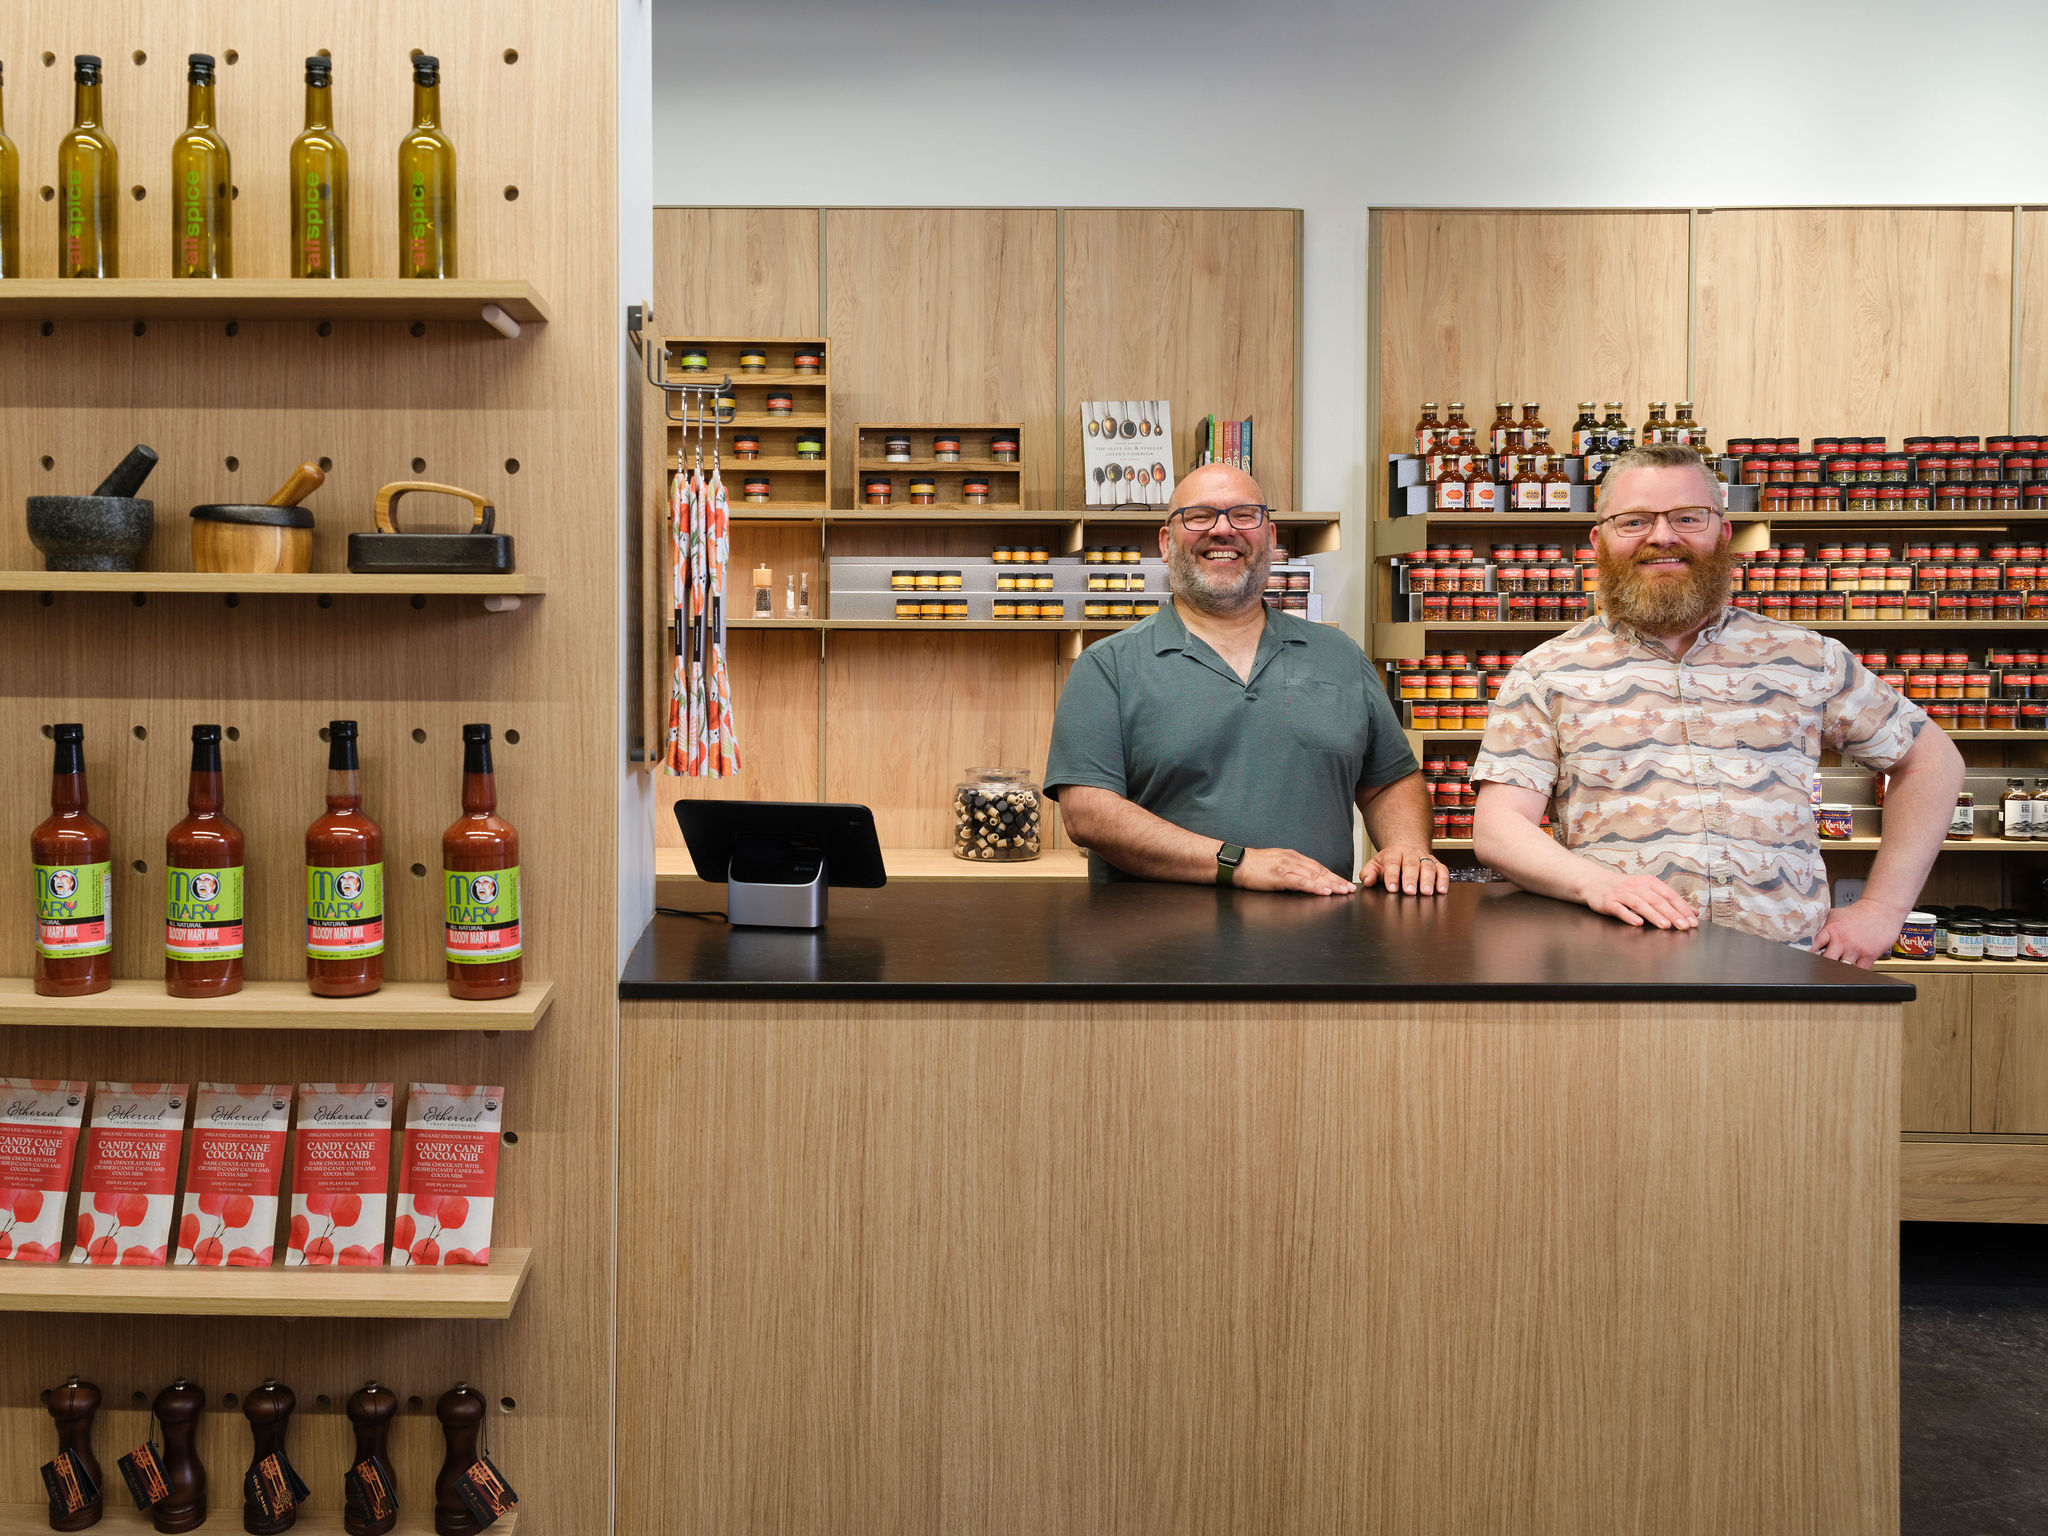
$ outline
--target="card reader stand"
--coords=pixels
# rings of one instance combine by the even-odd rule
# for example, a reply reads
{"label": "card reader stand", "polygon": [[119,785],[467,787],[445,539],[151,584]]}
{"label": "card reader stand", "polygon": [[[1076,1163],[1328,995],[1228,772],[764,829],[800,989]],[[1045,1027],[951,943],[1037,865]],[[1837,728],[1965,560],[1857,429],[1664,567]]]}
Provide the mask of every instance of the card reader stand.
{"label": "card reader stand", "polygon": [[727,914],[730,925],[803,929],[816,929],[824,924],[827,916],[828,874],[824,853],[816,843],[800,839],[756,835],[736,841],[729,866],[727,888]]}

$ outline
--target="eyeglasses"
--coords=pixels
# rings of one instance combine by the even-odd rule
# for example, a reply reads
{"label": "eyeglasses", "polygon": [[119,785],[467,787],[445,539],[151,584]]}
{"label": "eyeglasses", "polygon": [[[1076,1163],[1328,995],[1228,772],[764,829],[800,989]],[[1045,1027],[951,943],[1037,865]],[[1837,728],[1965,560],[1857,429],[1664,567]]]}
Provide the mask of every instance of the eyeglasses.
{"label": "eyeglasses", "polygon": [[1684,507],[1654,514],[1640,513],[1621,513],[1599,520],[1596,526],[1612,525],[1615,533],[1623,538],[1639,538],[1651,533],[1659,519],[1664,520],[1672,532],[1682,537],[1700,533],[1710,527],[1713,518],[1722,515],[1718,509],[1695,507]]}
{"label": "eyeglasses", "polygon": [[1267,520],[1273,509],[1261,504],[1241,504],[1227,508],[1196,505],[1181,508],[1170,514],[1168,521],[1178,516],[1189,533],[1202,533],[1214,529],[1220,520],[1227,519],[1230,528],[1242,531],[1256,530]]}

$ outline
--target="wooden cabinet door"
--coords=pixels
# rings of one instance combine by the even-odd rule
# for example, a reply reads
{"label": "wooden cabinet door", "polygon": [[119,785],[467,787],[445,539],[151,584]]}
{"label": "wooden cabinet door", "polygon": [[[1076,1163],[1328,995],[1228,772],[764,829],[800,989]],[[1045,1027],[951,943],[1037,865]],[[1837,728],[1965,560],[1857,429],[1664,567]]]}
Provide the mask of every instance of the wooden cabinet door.
{"label": "wooden cabinet door", "polygon": [[1972,1076],[1970,1130],[1978,1132],[2026,1134],[2048,1133],[2048,977],[1980,975],[1969,978],[1974,988],[1970,1016]]}
{"label": "wooden cabinet door", "polygon": [[1969,1132],[1971,1100],[1972,975],[1929,975],[1912,977],[1919,995],[1903,1009],[1902,1106],[1901,1129],[1907,1132]]}

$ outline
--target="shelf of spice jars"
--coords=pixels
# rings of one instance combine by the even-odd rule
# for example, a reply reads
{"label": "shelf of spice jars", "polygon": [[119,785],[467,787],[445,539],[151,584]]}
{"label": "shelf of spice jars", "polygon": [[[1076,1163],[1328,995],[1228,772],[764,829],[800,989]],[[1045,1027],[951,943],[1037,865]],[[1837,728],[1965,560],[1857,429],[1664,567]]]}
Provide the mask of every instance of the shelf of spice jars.
{"label": "shelf of spice jars", "polygon": [[[1457,742],[1479,743],[1485,733],[1483,727],[1455,729],[1422,729],[1404,728],[1403,732],[1412,750],[1420,754],[1430,745]],[[1950,731],[1951,736],[1962,742],[2048,741],[2048,730],[1986,730]],[[2048,852],[2048,841],[2040,845],[2044,852]]]}
{"label": "shelf of spice jars", "polygon": [[530,1248],[493,1247],[486,1265],[408,1266],[272,1265],[264,1267],[111,1265],[19,1262],[0,1265],[0,1311],[116,1315],[178,1315],[412,1319],[506,1319],[512,1315],[532,1267]]}
{"label": "shelf of spice jars", "polygon": [[1892,956],[1877,960],[1873,968],[1881,972],[1908,976],[1919,974],[1988,974],[1998,976],[2017,974],[2048,977],[2048,961],[2020,960],[1963,959],[1947,956],[1913,959]]}
{"label": "shelf of spice jars", "polygon": [[[91,1529],[104,1533],[147,1533],[155,1530],[150,1512],[138,1511],[116,1487],[103,1490],[104,1517]],[[48,1501],[34,1504],[0,1504],[0,1536],[47,1536],[51,1526]],[[302,1509],[294,1511],[293,1536],[345,1536],[347,1515],[341,1508],[312,1510]],[[435,1515],[429,1499],[426,1508],[409,1508],[400,1512],[388,1536],[433,1536]],[[516,1509],[495,1520],[489,1529],[497,1536],[513,1536],[519,1516]]]}
{"label": "shelf of spice jars", "polygon": [[550,317],[548,306],[533,285],[520,280],[351,278],[320,280],[218,278],[175,280],[132,278],[12,279],[0,283],[0,321],[79,319],[133,321],[380,320],[415,322],[460,320],[476,322],[492,335],[506,334],[483,316],[491,306],[518,325],[545,323]]}
{"label": "shelf of spice jars", "polygon": [[[948,849],[885,848],[882,852],[886,875],[890,881],[925,881],[960,878],[1087,879],[1087,858],[1083,851],[1071,848],[1044,849],[1035,859],[985,862],[960,859]],[[656,877],[696,883],[695,869],[687,848],[663,846],[656,849]]]}
{"label": "shelf of spice jars", "polygon": [[[1415,646],[1429,634],[1499,633],[1516,635],[1561,634],[1582,621],[1515,621],[1485,620],[1407,621],[1382,621],[1374,625],[1375,654],[1383,659],[1418,653]],[[1990,637],[2016,631],[2048,631],[2048,619],[1941,622],[1928,620],[1830,620],[1799,624],[1822,633],[1892,632],[1950,636],[1978,634]]]}
{"label": "shelf of spice jars", "polygon": [[314,597],[351,596],[539,596],[547,592],[545,578],[526,574],[360,574],[345,572],[287,573],[215,573],[155,571],[112,572],[69,572],[0,570],[0,592],[239,596],[270,595]]}
{"label": "shelf of spice jars", "polygon": [[182,999],[166,995],[161,979],[117,979],[108,990],[82,997],[55,998],[36,995],[29,977],[0,977],[0,1026],[105,1027],[304,1031],[532,1031],[551,1007],[555,992],[552,982],[530,980],[512,998],[476,1001],[451,998],[444,982],[386,982],[378,992],[355,998],[315,998],[302,981],[247,981],[238,993],[215,999]]}
{"label": "shelf of spice jars", "polygon": [[[742,429],[807,429],[824,430],[828,424],[828,418],[821,414],[801,413],[779,414],[765,412],[736,412],[730,421],[723,423],[723,429],[727,431]],[[824,464],[818,463],[808,466],[822,471]],[[673,427],[679,433],[686,430],[679,423]]]}

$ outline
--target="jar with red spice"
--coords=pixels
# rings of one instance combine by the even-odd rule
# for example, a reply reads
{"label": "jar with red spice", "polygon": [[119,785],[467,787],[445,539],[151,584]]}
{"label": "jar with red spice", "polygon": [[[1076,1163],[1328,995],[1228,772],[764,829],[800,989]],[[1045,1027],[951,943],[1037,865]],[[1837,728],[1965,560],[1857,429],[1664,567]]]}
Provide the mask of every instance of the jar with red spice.
{"label": "jar with red spice", "polygon": [[1547,592],[1535,597],[1536,617],[1539,622],[1552,623],[1558,622],[1562,617],[1562,600],[1559,594]]}
{"label": "jar with red spice", "polygon": [[[1458,578],[1460,590],[1467,593],[1482,594],[1487,590],[1488,573],[1484,566],[1474,563],[1458,568]],[[1302,590],[1306,590],[1311,579],[1308,573],[1300,573]],[[1290,589],[1294,589],[1296,573],[1290,573]]]}
{"label": "jar with red spice", "polygon": [[1956,731],[1958,705],[1954,703],[1935,702],[1924,706],[1926,714],[1933,723],[1948,731]]}
{"label": "jar with red spice", "polygon": [[1909,485],[1905,490],[1905,509],[1909,512],[1925,512],[1932,509],[1932,488],[1924,485]]}
{"label": "jar with red spice", "polygon": [[2048,509],[2048,481],[2040,481],[2027,484],[2021,488],[2021,505],[2028,510],[2037,510]]}
{"label": "jar with red spice", "polygon": [[1793,459],[1792,483],[1803,484],[1816,484],[1822,481],[1822,462],[1818,457],[1804,456]]}
{"label": "jar with red spice", "polygon": [[[1450,812],[1443,809],[1435,809],[1432,814],[1432,840],[1440,843],[1448,836]],[[1437,728],[1432,724],[1432,729]]]}
{"label": "jar with red spice", "polygon": [[1952,592],[1942,592],[1935,597],[1934,612],[1936,622],[1947,623],[1964,621],[1966,614],[1962,596]]}
{"label": "jar with red spice", "polygon": [[1926,561],[1933,558],[1933,545],[1925,539],[1908,540],[1905,546],[1905,556],[1908,561]]}
{"label": "jar with red spice", "polygon": [[1957,729],[1965,731],[1980,731],[1986,728],[1988,705],[1985,701],[1964,700],[1957,705]]}
{"label": "jar with red spice", "polygon": [[1496,698],[1504,685],[1508,674],[1503,671],[1495,673],[1488,673],[1483,677],[1484,696],[1489,700]]}
{"label": "jar with red spice", "polygon": [[1764,485],[1769,479],[1770,462],[1767,456],[1751,455],[1742,458],[1739,475],[1740,483],[1744,485]]}
{"label": "jar with red spice", "polygon": [[1527,594],[1511,595],[1507,600],[1508,621],[1517,623],[1534,622],[1536,618],[1536,598]]}
{"label": "jar with red spice", "polygon": [[1931,701],[1937,697],[1937,675],[1930,672],[1917,671],[1908,673],[1904,692],[1908,699],[1918,702]]}
{"label": "jar with red spice", "polygon": [[2017,729],[2019,707],[2016,703],[2001,701],[1992,701],[1987,706],[1986,723],[1987,729],[2010,731]]}
{"label": "jar with red spice", "polygon": [[1767,484],[1761,492],[1760,501],[1761,511],[1768,517],[1783,517],[1789,513],[1789,488]]}
{"label": "jar with red spice", "polygon": [[2028,621],[2048,620],[2048,592],[2037,589],[2026,593],[2025,617]]}
{"label": "jar with red spice", "polygon": [[1994,616],[1994,594],[1980,591],[1972,591],[1967,597],[1965,607],[1965,618],[1971,621],[1990,622]]}
{"label": "jar with red spice", "polygon": [[1441,712],[1439,706],[1433,703],[1422,702],[1408,705],[1411,728],[1420,731],[1433,731],[1439,728]]}
{"label": "jar with red spice", "polygon": [[1894,483],[1902,485],[1910,479],[1910,462],[1904,455],[1885,456],[1882,462],[1882,483],[1890,484]]}
{"label": "jar with red spice", "polygon": [[1568,623],[1582,622],[1588,615],[1588,599],[1584,594],[1568,593],[1561,597],[1561,618]]}
{"label": "jar with red spice", "polygon": [[[1474,618],[1473,599],[1469,594],[1458,593],[1449,597],[1449,611],[1450,621],[1454,623],[1472,623]],[[1305,601],[1302,605],[1304,612],[1306,608]]]}
{"label": "jar with red spice", "polygon": [[2025,602],[2027,594],[2017,591],[2003,591],[1993,595],[1993,619],[2000,622],[2010,622],[2023,620],[2025,613]]}

